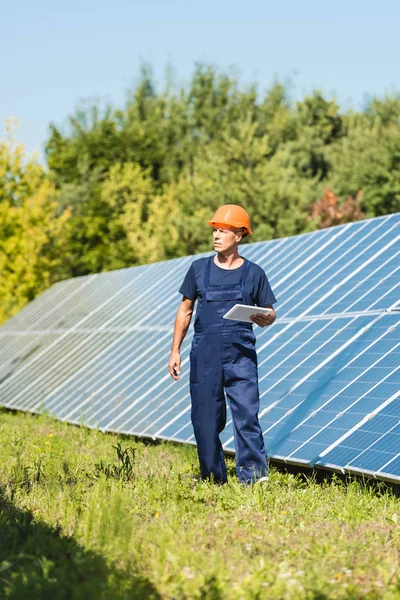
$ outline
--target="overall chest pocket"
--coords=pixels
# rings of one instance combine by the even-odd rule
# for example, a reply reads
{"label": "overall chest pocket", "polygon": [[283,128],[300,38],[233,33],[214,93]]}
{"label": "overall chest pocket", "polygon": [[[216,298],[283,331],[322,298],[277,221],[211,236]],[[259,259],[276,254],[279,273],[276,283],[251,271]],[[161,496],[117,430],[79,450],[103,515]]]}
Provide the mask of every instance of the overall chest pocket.
{"label": "overall chest pocket", "polygon": [[224,302],[244,300],[244,296],[242,288],[227,289],[222,286],[209,286],[206,291],[205,297],[206,301],[211,302]]}

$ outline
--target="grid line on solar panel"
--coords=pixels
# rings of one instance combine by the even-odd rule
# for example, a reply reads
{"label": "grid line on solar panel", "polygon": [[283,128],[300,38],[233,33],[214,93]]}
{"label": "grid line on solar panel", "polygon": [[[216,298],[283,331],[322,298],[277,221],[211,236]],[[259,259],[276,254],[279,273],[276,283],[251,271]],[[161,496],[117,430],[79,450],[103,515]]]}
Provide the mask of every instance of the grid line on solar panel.
{"label": "grid line on solar panel", "polygon": [[[377,344],[380,339],[384,338],[387,334],[393,330],[392,328],[388,327],[387,328],[378,339],[373,341],[361,352],[352,358],[345,366],[340,369],[337,373],[338,374],[345,369],[349,369],[354,361],[359,360],[360,356],[367,352],[373,346]],[[359,333],[363,333],[368,329],[362,328]],[[352,373],[351,378],[353,382],[355,375],[354,376]],[[380,359],[382,356],[380,353],[379,355]],[[392,349],[389,351],[391,352],[394,350]],[[379,360],[375,361],[379,363]]]}
{"label": "grid line on solar panel", "polygon": [[[397,419],[396,422],[392,427],[388,428],[386,432],[380,435],[362,451],[357,453],[345,466],[353,466],[357,467],[357,461],[361,458],[367,454],[372,450],[376,450],[378,443],[384,440],[386,444],[385,438],[399,428],[399,422]],[[381,466],[378,471],[386,467],[389,463],[393,461],[395,457],[392,452],[390,452],[388,448],[386,461],[381,462]],[[397,441],[396,446],[398,449],[399,445],[400,438]],[[371,438],[370,434],[366,436],[369,441]],[[349,443],[351,444],[352,440],[350,439]],[[358,451],[358,447],[354,449]],[[350,437],[354,437],[354,434]]]}
{"label": "grid line on solar panel", "polygon": [[[285,239],[285,243],[281,244],[276,248],[277,244],[268,249],[268,251],[257,259],[260,262],[265,261],[272,253],[273,257],[273,263],[271,266],[271,270],[272,276],[275,276],[275,272],[282,265],[291,264],[296,261],[299,255],[303,255],[307,249],[307,237],[295,236],[294,237]],[[241,247],[241,253],[250,259],[252,255],[252,243]],[[326,237],[328,234],[326,229],[325,232],[318,232],[319,235],[316,235],[312,245],[319,243],[321,237]],[[305,247],[303,251],[299,252],[303,247]],[[293,255],[295,259],[291,259]],[[279,249],[281,245],[283,246]]]}
{"label": "grid line on solar panel", "polygon": [[[186,415],[187,410],[185,406],[185,409],[182,410],[178,413],[171,419],[159,429],[156,431],[154,435],[157,436],[162,434],[162,432],[173,424],[179,419],[183,416]],[[186,419],[184,425],[180,428],[179,432],[186,428],[191,423],[187,423]],[[189,403],[190,401],[190,394],[186,394],[188,395],[182,399]]]}
{"label": "grid line on solar panel", "polygon": [[[349,275],[340,281],[340,284],[330,289],[328,294],[324,295],[319,302],[319,310],[321,310],[321,306],[326,310],[330,310],[332,305],[328,305],[335,299],[335,295],[337,296],[339,292],[344,298],[343,293],[342,286],[351,280],[356,275],[363,275],[363,282],[365,285],[365,280],[371,278],[372,275],[369,271],[366,276],[361,272],[374,261],[375,263],[375,257],[372,257],[367,260],[355,270],[351,270],[348,264],[344,268],[350,271]],[[388,250],[394,243],[398,243],[400,236],[388,244],[376,254],[377,257]],[[357,284],[357,278],[353,281],[351,281],[352,289]],[[338,302],[333,302],[334,307]],[[378,270],[382,268],[381,264]],[[325,302],[326,309],[324,306]]]}
{"label": "grid line on solar panel", "polygon": [[[277,261],[275,255],[272,263],[268,265],[268,275],[270,280],[273,281],[274,289],[286,281],[286,278],[295,273],[327,247],[335,242],[336,238],[344,234],[347,229],[355,224],[349,224],[336,228],[321,230],[315,233],[313,245],[319,243],[324,242],[323,246],[319,246],[315,252],[307,257],[306,261],[303,261],[296,265],[293,270],[287,273],[288,263],[292,253],[295,255],[294,261],[290,261],[291,264],[296,261],[308,251],[309,247],[306,243],[308,234],[304,234],[293,238],[288,238],[288,240],[293,239],[294,243],[298,239],[298,244],[292,244],[291,253],[287,254],[287,248],[283,248],[284,256],[284,261]],[[285,272],[284,280],[277,280],[277,277],[282,271]],[[264,267],[264,256],[258,259],[260,266]],[[297,250],[305,244],[305,250],[300,254]],[[280,266],[283,262],[283,269],[277,270],[276,267]],[[303,237],[303,243],[299,244]],[[324,238],[328,238],[327,242]],[[332,252],[335,251],[333,247]]]}
{"label": "grid line on solar panel", "polygon": [[[276,278],[283,273],[282,277],[274,282],[274,288],[278,289],[282,285],[300,270],[302,270],[308,263],[312,262],[312,269],[317,265],[312,260],[322,253],[328,258],[331,254],[335,253],[337,239],[345,233],[349,227],[344,227],[344,228],[334,232],[327,230],[321,230],[327,233],[323,236],[322,234],[315,240],[313,245],[323,242],[322,245],[318,246],[315,251],[310,254],[309,251],[309,245],[305,244],[304,252],[300,253],[296,253],[295,259],[288,264],[284,263],[283,268],[276,272],[272,264],[271,277]],[[298,261],[304,254],[308,255],[307,258],[299,262]],[[297,263],[294,268],[288,271],[288,269],[293,263]],[[333,246],[330,252],[324,252],[329,246]],[[346,238],[342,243],[343,244],[347,242]]]}
{"label": "grid line on solar panel", "polygon": [[[47,306],[41,303],[40,307],[38,303],[38,309],[33,316],[32,314],[33,319],[30,319],[29,324],[25,323],[24,327],[24,331],[33,327],[38,328],[37,326],[41,323],[50,321],[59,311],[63,316],[65,313],[65,308],[71,301],[74,298],[81,295],[83,291],[92,286],[96,281],[97,277],[85,277],[83,281],[79,281],[79,285],[67,287],[66,285],[60,286],[58,297],[51,296],[51,303]],[[73,279],[68,281],[74,281]]]}
{"label": "grid line on solar panel", "polygon": [[[310,244],[306,242],[309,240],[303,239],[301,244],[298,243],[293,249],[294,258],[290,260],[291,255],[288,255],[287,251],[283,250],[284,257],[282,261],[277,262],[275,254],[273,263],[269,269],[269,273],[270,277],[275,279],[284,272],[284,276],[273,284],[277,288],[281,285],[295,273],[302,269],[329,246],[333,244],[337,238],[345,233],[346,228],[332,234],[328,229],[322,231],[319,236],[315,236],[315,240]],[[310,253],[314,246],[318,247]],[[276,268],[282,264],[281,269]],[[303,251],[299,251],[302,247]],[[294,264],[295,266],[291,269]]]}
{"label": "grid line on solar panel", "polygon": [[[400,458],[400,452],[399,452],[379,469],[377,472],[380,473],[380,472],[384,472],[384,468],[385,469],[392,463]],[[400,474],[399,477],[400,479]]]}
{"label": "grid line on solar panel", "polygon": [[[277,262],[275,254],[271,263],[266,264],[266,260],[263,256],[258,260],[258,264],[267,270],[269,280],[273,283],[274,290],[278,291],[280,286],[284,285],[287,279],[294,276],[301,269],[304,276],[304,267],[326,248],[334,242],[336,238],[344,232],[338,232],[334,235],[328,230],[324,230],[322,235],[316,236],[313,245],[320,244],[313,253],[309,253],[309,248],[306,243],[294,245],[289,254],[283,247],[283,259]],[[302,260],[303,255],[308,252],[307,258]],[[305,245],[304,251],[299,252],[299,245],[301,249]],[[285,275],[279,278],[282,272]],[[287,272],[291,265],[293,268]],[[293,253],[294,259],[290,260]]]}
{"label": "grid line on solar panel", "polygon": [[[130,411],[156,390],[157,388],[161,388],[157,394],[151,398],[150,402],[152,403],[157,401],[159,397],[165,395],[166,399],[164,402],[170,402],[172,396],[173,396],[181,390],[177,389],[172,395],[168,395],[168,390],[177,382],[171,382],[171,377],[168,373],[158,379],[156,383],[146,390],[147,391],[134,401],[120,414],[104,426],[108,429],[115,425],[116,421],[121,419],[124,415]],[[181,368],[182,370],[189,361],[189,357],[182,359]],[[168,382],[166,387],[161,386],[164,382]],[[132,421],[130,420],[134,417],[130,416],[127,422]],[[141,411],[144,407],[138,409]],[[133,415],[137,415],[136,411]]]}
{"label": "grid line on solar panel", "polygon": [[[118,327],[125,324],[127,321],[134,324],[141,320],[154,306],[149,306],[148,299],[149,295],[157,291],[157,287],[163,284],[167,280],[168,275],[160,264],[157,264],[155,270],[145,272],[143,278],[139,283],[138,289],[134,291],[131,287],[127,288],[121,289],[118,295],[117,302],[113,300],[113,315],[111,318],[109,308],[107,305],[102,306],[99,311],[90,315],[87,324],[89,328],[105,327],[112,323],[113,325]],[[182,263],[175,264],[170,266],[170,273],[182,268]],[[137,280],[134,280],[131,285],[136,286]]]}
{"label": "grid line on solar panel", "polygon": [[[120,414],[117,419],[113,419],[107,426],[114,425],[118,422],[118,426],[138,418],[138,416],[146,410],[150,413],[156,411],[160,411],[161,407],[167,406],[167,410],[162,409],[162,414],[165,419],[168,413],[171,413],[171,403],[173,399],[181,394],[181,398],[177,401],[184,402],[185,400],[185,395],[182,396],[186,390],[184,390],[173,381],[171,379],[167,374],[165,377],[168,381],[165,387],[162,385],[156,385],[154,389],[155,393],[146,403],[144,400],[148,395],[147,393],[143,394],[133,406],[134,410],[133,412],[129,406],[122,417],[125,417],[125,421],[123,421]],[[182,362],[183,368],[188,361],[188,358],[184,358]]]}
{"label": "grid line on solar panel", "polygon": [[[365,303],[367,310],[372,302],[375,307],[378,303],[383,308],[387,308],[394,300],[398,298],[398,293],[392,294],[399,286],[398,279],[394,277],[396,271],[393,271],[383,280],[389,282],[386,291],[382,290],[382,285],[380,281],[373,283],[375,274],[386,266],[386,263],[378,267],[376,271],[370,272],[361,280],[352,282],[351,288],[346,292],[338,287],[332,294],[319,305],[319,311],[326,313],[336,308],[337,312],[346,312],[347,308],[347,302],[351,302],[350,307],[358,306],[365,298],[370,297],[369,301]],[[367,287],[369,283],[369,288],[364,291],[355,301],[352,301],[359,286]],[[400,253],[400,251],[386,262],[388,263],[398,257]],[[379,296],[378,299],[373,291],[378,290]]]}
{"label": "grid line on solar panel", "polygon": [[347,431],[338,439],[330,445],[323,451],[315,462],[315,464],[320,463],[324,457],[328,455],[344,441],[348,439],[354,432],[358,430],[374,416],[378,414],[400,396],[400,390],[399,390],[381,404],[374,410],[370,413],[366,415],[355,425]]}
{"label": "grid line on solar panel", "polygon": [[[292,457],[301,451],[303,447],[319,436],[324,436],[326,430],[339,419],[341,419],[352,407],[358,403],[367,395],[367,391],[359,396],[344,409],[341,411],[334,413],[332,417],[327,412],[327,422],[323,424],[322,423],[314,424],[315,433],[307,435],[305,440],[293,450],[287,453],[287,457]],[[339,395],[345,390],[351,386],[366,373],[371,369],[375,367],[377,363],[385,359],[386,355],[380,357],[371,365],[367,369],[357,376],[350,382],[346,384],[344,388],[339,389],[337,393],[329,397],[328,400],[307,416],[290,431],[290,435],[288,441],[296,441],[301,439],[295,435],[309,420],[315,420],[315,416],[320,414],[328,404],[332,404]],[[360,415],[353,412],[355,421],[360,421]],[[384,376],[382,381],[384,381],[392,375],[392,372]],[[372,385],[372,389],[379,387],[381,381]],[[347,421],[346,427],[349,425]],[[392,348],[388,353],[393,350]],[[399,369],[395,369],[395,372]]]}
{"label": "grid line on solar panel", "polygon": [[[351,238],[355,236],[359,231],[354,231],[338,244],[334,245],[330,252],[326,253],[318,252],[323,255],[320,260],[313,263],[308,271],[304,272],[288,286],[287,284],[284,289],[287,294],[290,289],[298,283],[306,279],[306,283],[301,287],[297,289],[296,295],[302,292],[305,288],[309,287],[310,283],[320,278],[321,274],[328,270],[332,271],[332,266],[336,261],[333,263],[329,263],[327,267],[322,272],[317,270],[317,275],[310,281],[307,279],[310,273],[314,270],[321,264],[326,264],[330,256],[337,253],[337,248],[342,246],[345,244],[350,244]],[[273,283],[274,288],[277,292],[279,294],[278,290],[279,286],[286,282],[286,281],[293,273],[286,273],[285,279],[281,280],[275,280],[275,271],[268,269],[268,272]],[[337,235],[332,239],[336,242]],[[285,304],[280,303],[282,308]],[[354,243],[351,247],[351,250],[354,246]],[[367,226],[366,222],[363,227]],[[341,232],[344,233],[346,229]]]}
{"label": "grid line on solar panel", "polygon": [[[77,354],[72,351],[68,363],[63,362],[61,352],[61,357],[57,354],[54,358],[54,362],[49,364],[43,364],[39,376],[35,371],[29,374],[22,380],[13,380],[10,386],[6,380],[2,387],[2,403],[8,407],[19,405],[38,403],[42,406],[48,393],[58,384],[79,368],[89,360],[96,357],[98,352],[115,340],[119,338],[119,334],[107,334],[102,337],[97,337],[96,342],[86,346],[83,353]],[[86,335],[76,334],[73,339],[70,335],[68,339],[71,348],[82,346],[85,342]],[[16,399],[18,396],[18,404]]]}
{"label": "grid line on solar panel", "polygon": [[[376,479],[377,478],[397,483],[400,481],[400,474],[392,473],[388,471],[386,472],[380,470],[364,468],[360,468],[352,466],[342,466],[335,463],[324,463],[320,465],[315,465],[316,467],[320,467],[338,472],[344,473],[349,473],[359,475],[365,475]],[[293,464],[299,464],[298,461],[289,460],[285,462]],[[284,461],[284,458],[280,459]]]}
{"label": "grid line on solar panel", "polygon": [[[164,303],[164,304],[168,304],[168,298],[167,298]],[[170,328],[168,328],[169,333],[170,332]]]}
{"label": "grid line on solar panel", "polygon": [[[264,415],[270,412],[273,407],[283,403],[286,397],[294,397],[294,391],[301,386],[303,382],[311,377],[338,354],[342,352],[351,344],[367,331],[374,323],[373,321],[368,327],[361,327],[357,333],[335,351],[331,353],[324,361],[318,363],[315,368],[307,373],[304,377],[299,380],[295,381],[293,386],[283,395],[279,394],[278,398],[275,402],[271,402],[266,408],[262,409],[259,416],[261,422]],[[265,394],[269,394],[277,384],[282,380],[287,380],[290,371],[283,374],[282,378],[274,383],[266,390],[261,395],[261,399]],[[351,364],[371,348],[377,341],[375,340],[360,353],[348,363],[346,368],[351,368]],[[264,431],[264,435],[272,428],[276,426],[288,416],[289,412],[287,412],[278,419],[274,419],[272,425]],[[296,363],[292,370],[298,372],[300,365],[306,361],[309,357],[305,357],[300,363]],[[307,396],[302,399],[300,396],[298,403],[290,408],[290,412],[299,407]],[[322,345],[319,345],[314,352],[320,354]],[[390,329],[389,327],[380,337],[384,337]],[[278,366],[279,373],[282,374],[281,362]],[[352,375],[352,380],[360,378],[358,376]],[[271,376],[271,370],[269,370],[267,375]],[[289,358],[285,356],[284,362]],[[330,341],[329,338],[323,345]],[[261,384],[263,378],[259,379]],[[375,320],[376,323],[381,317]],[[347,325],[351,325],[350,321]],[[229,444],[232,440],[228,440]],[[303,346],[308,344],[306,342]],[[342,368],[339,373],[343,370]]]}
{"label": "grid line on solar panel", "polygon": [[[267,242],[256,242],[251,244],[247,244],[243,246],[240,253],[249,258],[250,252],[252,257],[251,260],[259,261],[261,257],[263,259],[268,258],[271,254],[275,257],[281,247],[286,247],[286,238],[279,238],[281,239],[271,240]],[[207,255],[212,255],[212,253],[207,253]]]}
{"label": "grid line on solar panel", "polygon": [[[134,389],[136,393],[142,388],[147,386],[150,380],[146,377],[146,371],[145,364],[148,364],[147,371],[151,376],[152,369],[155,370],[157,365],[154,360],[151,356],[145,361],[140,362],[136,368],[140,370],[140,378],[144,379],[143,383],[139,385],[140,380],[135,374],[135,370],[124,369],[127,373],[126,378],[127,380],[136,378]],[[162,361],[162,367],[165,367],[165,358],[163,354],[159,362]],[[68,388],[71,388],[71,394],[73,394],[74,387],[69,384]],[[165,351],[167,348],[167,344],[169,343],[169,339],[164,341],[166,342]],[[123,383],[124,379],[120,377],[119,384]],[[85,402],[82,402],[81,409]],[[107,402],[103,405],[106,406]],[[72,406],[70,404],[70,409]],[[130,397],[126,397],[127,399]]]}
{"label": "grid line on solar panel", "polygon": [[[54,353],[46,355],[47,360],[38,362],[31,361],[31,368],[23,370],[23,377],[9,377],[5,382],[1,388],[1,394],[3,399],[7,399],[7,397],[15,397],[16,391],[16,386],[25,389],[25,387],[33,388],[30,397],[35,393],[35,389],[41,381],[41,386],[46,385],[49,380],[53,377],[53,372],[58,372],[65,369],[70,361],[67,363],[62,359],[67,353],[75,365],[80,356],[84,363],[88,354],[96,354],[107,341],[119,337],[119,334],[107,334],[97,335],[95,340],[76,330],[63,340],[63,343],[56,346]],[[73,350],[82,347],[86,351],[79,354]],[[22,371],[21,368],[18,373]]]}
{"label": "grid line on solar panel", "polygon": [[34,356],[41,350],[43,346],[50,344],[56,337],[55,335],[46,335],[39,338],[35,337],[26,342],[22,352],[18,356],[6,361],[3,360],[0,364],[0,386],[7,381],[10,375],[18,370],[21,360],[27,359]]}
{"label": "grid line on solar panel", "polygon": [[[147,285],[154,285],[154,279],[158,278],[160,268],[157,264],[148,269],[140,268],[136,275],[130,280],[128,284],[117,287],[113,287],[109,294],[109,298],[107,302],[102,303],[89,313],[85,322],[87,328],[100,328],[102,329],[112,323],[115,325],[115,321],[131,307],[132,303],[136,305],[139,299],[143,298],[146,293],[146,289]],[[112,311],[109,310],[112,301]],[[132,319],[135,323],[135,314]],[[135,269],[132,273],[135,274]]]}
{"label": "grid line on solar panel", "polygon": [[[44,349],[43,354],[35,358],[38,360],[44,354],[50,350],[66,336],[73,332],[74,332],[79,329],[79,325],[83,322],[84,322],[89,318],[90,314],[88,314],[76,324],[72,327],[68,329],[68,330],[64,335],[59,337],[50,347]],[[110,296],[106,301],[102,303],[102,304],[111,302],[110,301]],[[29,364],[23,366],[22,369],[27,369],[30,363]],[[99,310],[98,306],[95,310]],[[18,373],[19,377],[20,373]]]}
{"label": "grid line on solar panel", "polygon": [[[288,300],[283,300],[280,304],[279,310],[287,317],[294,312],[298,312],[302,305],[304,305],[309,298],[315,297],[316,293],[330,282],[335,281],[334,285],[330,287],[322,296],[318,297],[312,304],[301,311],[301,315],[307,315],[324,301],[330,297],[333,292],[342,287],[375,260],[379,256],[390,248],[400,237],[400,236],[391,240],[387,244],[355,269],[352,269],[348,275],[341,280],[339,277],[342,271],[349,268],[352,262],[360,257],[355,254],[351,260],[346,260],[342,267],[337,270],[333,268],[337,261],[345,259],[345,254],[341,253],[339,258],[332,262],[324,270],[318,272],[310,282],[304,275],[293,283],[294,286],[298,281],[306,279],[304,285],[296,290]],[[301,294],[301,303],[285,312],[285,305]],[[289,290],[292,286],[288,286],[282,291],[281,295],[287,297]],[[310,289],[310,283],[317,280],[320,281],[319,285]],[[280,282],[274,282],[274,288],[277,292],[279,298],[279,288]],[[327,271],[331,272],[330,276],[326,278],[321,276]],[[384,232],[380,238],[374,242],[378,241],[389,233],[390,230]],[[349,248],[349,252],[354,250],[354,244]],[[302,293],[308,288],[310,290],[307,294]],[[311,272],[310,270],[307,275]]]}
{"label": "grid line on solar panel", "polygon": [[[146,388],[148,385],[149,380],[147,376],[156,370],[157,366],[151,358],[146,361],[150,363],[147,369],[144,369],[143,362],[139,362],[136,369],[140,371],[140,377],[142,380],[142,384],[134,372],[130,371],[127,366],[126,373],[127,371],[126,380],[132,380],[134,383],[132,391],[126,395],[126,390],[123,391],[123,396],[124,404],[127,404],[133,394],[139,393],[141,389]],[[103,412],[111,406],[110,411],[111,414],[113,411],[114,396],[110,395],[117,392],[114,387],[108,394],[111,398],[107,401],[106,397],[100,397],[99,401],[100,407],[96,412],[94,404],[92,407],[91,419],[97,417],[99,411]],[[83,407],[89,402],[88,398],[86,398],[77,406],[69,405],[68,410],[73,406],[73,410],[67,415],[67,419],[71,417],[78,411],[82,411]],[[163,371],[165,371],[165,358],[163,357],[158,361],[162,363],[160,366]],[[129,403],[128,410],[132,409],[140,399],[138,401],[134,400]],[[96,394],[103,390],[96,389]],[[107,411],[103,417],[104,418],[109,414]],[[121,410],[120,410],[119,415],[121,417]],[[166,348],[169,341],[168,339],[166,346]],[[110,385],[108,381],[106,385]],[[129,386],[126,387],[129,391]],[[121,409],[124,407],[120,406]]]}
{"label": "grid line on solar panel", "polygon": [[[97,328],[77,328],[74,330],[78,333],[94,333],[99,332],[122,333],[134,332],[141,331],[145,332],[150,331],[173,331],[173,325],[169,326],[153,326],[136,324],[132,326],[118,327],[105,327],[100,330]],[[71,332],[71,328],[58,328],[56,329],[31,330],[27,332],[17,332],[0,334],[0,338],[3,334],[5,337],[18,337],[41,336],[58,333]]]}
{"label": "grid line on solar panel", "polygon": [[388,314],[398,312],[398,310],[389,308],[390,309],[377,309],[357,311],[345,311],[338,313],[329,313],[306,315],[300,315],[296,317],[279,317],[279,324],[298,323],[325,321],[330,321],[344,317],[355,318],[365,316],[374,316],[382,314]]}
{"label": "grid line on solar panel", "polygon": [[[137,303],[140,298],[136,297],[122,308],[111,316],[104,324],[99,326],[99,330],[103,329],[107,323],[113,322],[119,315],[119,313],[124,311],[128,307],[132,304],[136,302]],[[56,340],[53,344],[48,347],[44,349],[43,353],[37,356],[33,362],[36,362],[40,357],[51,349],[68,335],[69,335],[73,332],[78,329],[77,325],[70,329],[67,333]],[[158,286],[163,279],[168,277],[168,273],[161,277],[154,283],[152,287],[155,288]],[[20,375],[20,371],[25,370],[29,367],[30,363],[26,364],[18,371],[18,376]],[[74,348],[74,350],[71,350],[68,356],[64,356],[63,359],[64,360],[73,352],[74,352],[79,348]],[[81,322],[86,320],[91,315],[87,315]],[[100,309],[104,303],[101,304],[94,312]],[[121,293],[121,290],[120,290],[115,293],[117,294]],[[15,400],[18,400],[19,395],[16,396]],[[106,302],[107,303],[111,302],[109,298]],[[15,373],[11,378],[17,375]],[[46,376],[44,374],[38,377]],[[122,289],[125,289],[125,285]],[[152,266],[154,265],[150,265],[150,267]],[[111,299],[112,301],[112,296]]]}
{"label": "grid line on solar panel", "polygon": [[[93,358],[92,363],[98,360],[101,355],[101,353],[100,352],[98,356]],[[119,344],[121,340],[121,338],[119,339],[117,339],[114,344]],[[108,348],[105,348],[103,352],[107,352],[108,350]],[[59,390],[61,386],[60,385],[57,389],[58,392]],[[69,384],[71,380],[69,378],[68,382]],[[168,330],[168,335],[170,331],[171,330]],[[63,385],[65,385],[66,382],[65,381]],[[73,377],[75,374],[72,375],[72,376]],[[98,332],[97,333],[98,335]]]}
{"label": "grid line on solar panel", "polygon": [[[146,297],[147,302],[142,302],[140,306],[140,315],[138,312],[138,307],[133,304],[132,303],[124,313],[120,315],[117,322],[121,324],[127,319],[136,317],[136,318],[140,319],[140,324],[145,325],[146,323],[146,319],[154,322],[155,319],[160,326],[162,326],[165,315],[168,315],[168,324],[171,325],[171,308],[177,308],[179,300],[176,293],[176,288],[169,292],[169,296],[165,295],[165,298],[160,302],[156,304],[152,303],[152,298]],[[169,281],[166,285],[170,288],[172,283]]]}
{"label": "grid line on solar panel", "polygon": [[[1,328],[0,335],[2,338],[2,344],[0,350],[0,361],[3,360],[9,361],[16,357],[22,348],[23,351],[24,345],[23,340],[13,336],[23,336],[30,332],[30,328],[37,324],[38,319],[28,322],[27,329],[20,330],[20,322],[13,324],[14,329],[9,329],[4,326]],[[41,309],[47,314],[51,313],[53,309],[50,310],[45,302]],[[71,294],[63,294],[62,299],[71,297],[73,293]],[[4,340],[4,336],[10,336],[8,339]],[[11,323],[14,320],[12,319],[7,323]],[[77,288],[78,291],[81,288]]]}
{"label": "grid line on solar panel", "polygon": [[[397,457],[400,445],[400,425],[397,408],[397,416],[390,419],[391,427],[388,424],[386,433],[376,432],[372,430],[374,420],[379,419],[379,414],[368,415],[368,423],[363,422],[359,428],[351,433],[350,436],[343,441],[327,454],[326,459],[319,461],[324,465],[326,462],[339,464],[353,468],[369,468],[379,471],[384,469]],[[392,405],[398,400],[398,396],[392,401]]]}
{"label": "grid line on solar panel", "polygon": [[[316,315],[313,319],[313,315],[307,315],[303,314],[294,319],[292,318],[280,318],[279,321],[281,323],[288,323],[289,326],[294,323],[300,321],[312,320],[313,321],[318,318],[324,318],[325,315]],[[343,312],[345,313],[340,313],[336,315],[326,315],[327,319],[328,318],[338,318],[342,316],[346,316],[346,314],[353,316],[352,313],[347,313]],[[265,343],[267,344],[260,347],[259,352],[262,352],[266,346],[266,345],[270,345],[271,342],[274,341],[274,338]],[[398,303],[396,303],[391,307],[383,312],[387,312],[393,310],[394,310]],[[355,313],[354,316],[367,314],[369,314],[369,311],[364,311],[361,313]],[[375,314],[383,314],[382,311],[376,311]],[[370,312],[373,314],[373,311]]]}
{"label": "grid line on solar panel", "polygon": [[[154,352],[153,347],[144,340],[144,344],[147,345],[147,349],[141,349],[140,354],[122,368],[120,363],[116,366],[117,372],[116,376],[111,376],[109,363],[105,369],[105,365],[101,362],[102,355],[107,355],[108,361],[119,359],[121,347],[125,340],[129,340],[129,336],[127,335],[116,340],[95,357],[93,359],[91,363],[86,365],[64,382],[53,390],[46,398],[46,409],[51,411],[61,398],[65,404],[70,400],[68,407],[73,413],[76,409],[74,404],[79,401],[79,388],[74,380],[84,379],[86,386],[91,378],[95,385],[87,391],[88,397],[78,405],[82,407],[88,400],[92,391],[98,394],[104,389],[106,385],[111,385],[116,377],[121,377],[126,373],[132,377],[132,370],[138,362],[142,365],[146,356]],[[97,387],[103,373],[107,380],[106,384]],[[87,372],[92,363],[96,363],[91,375]],[[169,335],[157,339],[158,343],[168,338],[169,340],[170,333]]]}
{"label": "grid line on solar panel", "polygon": [[80,295],[76,302],[70,304],[68,311],[62,312],[61,321],[50,320],[48,326],[61,326],[67,329],[77,328],[82,327],[82,319],[87,324],[92,315],[101,312],[103,306],[107,306],[107,301],[112,299],[114,311],[118,309],[121,296],[123,297],[124,289],[134,290],[136,283],[146,276],[148,272],[153,272],[154,268],[148,269],[144,267],[139,267],[132,269],[113,271],[106,274],[99,274],[93,279],[93,283],[86,292]]}
{"label": "grid line on solar panel", "polygon": [[[341,289],[341,297],[326,309],[323,314],[325,314],[336,306],[341,303],[350,295],[354,295],[356,290],[360,285],[364,285],[369,280],[384,266],[396,258],[400,255],[400,250],[396,254],[390,257],[384,264],[379,266],[375,271],[370,272],[366,278],[361,282],[356,283],[352,288],[345,293]],[[347,312],[348,309],[359,303],[363,298],[371,294],[371,292],[378,288],[381,289],[382,282],[392,277],[394,273],[400,270],[400,267],[397,268],[385,277],[384,277],[373,285],[369,287],[367,291],[360,295],[352,304],[340,311],[340,313]],[[395,283],[395,285],[389,288],[384,294],[380,293],[379,298],[374,301],[372,305],[376,304],[378,300],[381,301],[395,289],[399,287],[399,283]],[[332,302],[332,297],[330,299]]]}
{"label": "grid line on solar panel", "polygon": [[79,288],[83,285],[81,279],[85,279],[84,286],[87,285],[88,277],[83,278],[79,278],[62,281],[54,284],[46,290],[38,297],[33,300],[26,305],[14,316],[1,326],[2,329],[6,331],[10,329],[17,330],[23,327],[24,329],[37,319],[43,317],[43,311],[47,311],[48,306],[56,306],[59,301],[60,297],[63,298],[71,293],[70,288]]}
{"label": "grid line on solar panel", "polygon": [[[135,421],[135,426],[141,425],[145,421],[149,420],[150,417],[157,414],[160,410],[162,403],[161,405],[157,405],[153,410],[148,413],[138,421]],[[152,419],[150,423],[142,429],[144,435],[149,432],[149,428],[154,428],[164,416],[162,412],[158,417]],[[179,397],[177,401],[172,405],[172,409],[176,408],[185,401],[188,401],[189,395],[184,398]],[[175,395],[181,393],[178,390]],[[154,431],[153,435],[156,433]],[[170,398],[168,401],[170,402]]]}

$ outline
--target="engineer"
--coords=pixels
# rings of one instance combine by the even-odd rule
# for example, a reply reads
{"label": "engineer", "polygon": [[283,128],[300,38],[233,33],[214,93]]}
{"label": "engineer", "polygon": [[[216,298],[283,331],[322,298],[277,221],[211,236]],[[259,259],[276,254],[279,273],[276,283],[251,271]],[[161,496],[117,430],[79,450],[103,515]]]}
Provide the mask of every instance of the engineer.
{"label": "engineer", "polygon": [[[181,367],[180,347],[189,327],[196,300],[197,307],[190,359],[191,418],[196,440],[202,478],[212,478],[216,482],[225,483],[227,478],[223,449],[219,436],[226,424],[226,412],[225,391],[232,415],[236,454],[236,467],[239,480],[245,484],[268,479],[268,465],[261,428],[258,420],[259,400],[257,359],[253,322],[262,328],[271,324],[277,319],[272,305],[276,300],[264,271],[260,266],[240,256],[238,246],[243,237],[252,233],[249,216],[242,207],[231,204],[220,207],[208,224],[213,227],[213,240],[215,255],[195,260],[191,265],[179,291],[183,297],[176,316],[171,354],[168,366],[171,375],[175,380],[179,379]],[[223,315],[237,303],[271,308],[269,315],[254,312],[251,318],[253,323],[223,319]]]}

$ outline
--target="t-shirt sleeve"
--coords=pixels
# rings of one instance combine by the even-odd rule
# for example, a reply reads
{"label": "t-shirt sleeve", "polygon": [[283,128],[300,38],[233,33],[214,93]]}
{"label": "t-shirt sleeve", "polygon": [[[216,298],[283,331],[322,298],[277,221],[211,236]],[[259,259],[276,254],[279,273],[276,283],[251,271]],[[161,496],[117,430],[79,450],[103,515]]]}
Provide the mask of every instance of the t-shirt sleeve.
{"label": "t-shirt sleeve", "polygon": [[195,272],[194,268],[192,264],[187,272],[183,282],[179,290],[179,293],[191,300],[195,301],[197,297],[197,288],[196,281]]}
{"label": "t-shirt sleeve", "polygon": [[257,306],[264,307],[276,303],[277,301],[269,283],[268,278],[263,270],[260,274],[255,302]]}

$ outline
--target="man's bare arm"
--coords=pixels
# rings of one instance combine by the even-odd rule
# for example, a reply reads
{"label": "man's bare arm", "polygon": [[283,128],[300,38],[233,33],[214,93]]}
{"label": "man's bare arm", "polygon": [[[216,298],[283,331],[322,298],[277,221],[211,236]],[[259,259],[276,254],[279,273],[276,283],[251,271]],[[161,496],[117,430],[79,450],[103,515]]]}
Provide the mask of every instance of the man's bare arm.
{"label": "man's bare arm", "polygon": [[191,322],[194,306],[194,301],[184,296],[178,309],[175,321],[173,339],[170,358],[168,365],[169,371],[171,375],[175,380],[179,380],[181,364],[180,348]]}

